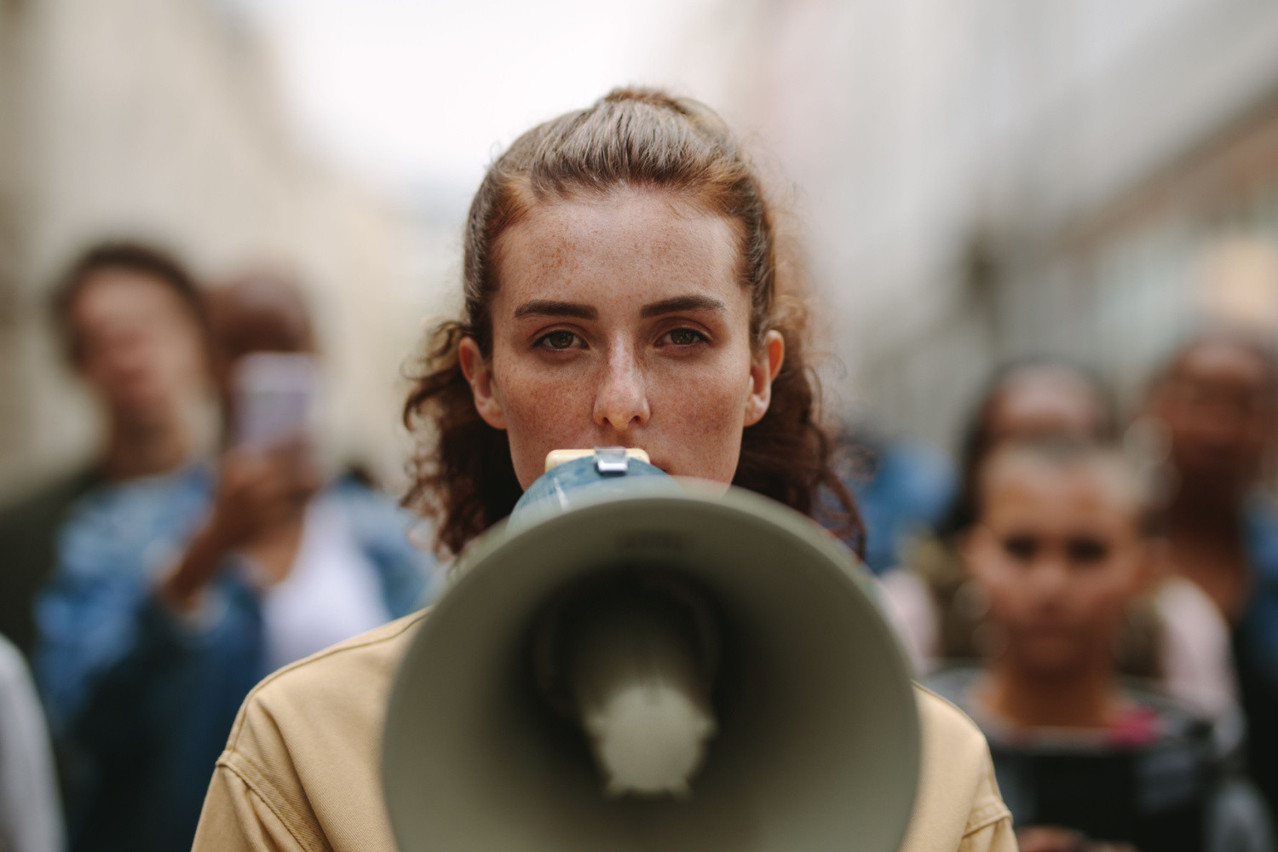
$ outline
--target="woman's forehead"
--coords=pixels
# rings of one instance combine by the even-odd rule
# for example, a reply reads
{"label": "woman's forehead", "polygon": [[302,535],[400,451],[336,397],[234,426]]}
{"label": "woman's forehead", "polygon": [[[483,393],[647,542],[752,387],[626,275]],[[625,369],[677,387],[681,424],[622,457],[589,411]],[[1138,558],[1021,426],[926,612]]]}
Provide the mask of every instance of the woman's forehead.
{"label": "woman's forehead", "polygon": [[[1086,435],[1096,431],[1098,422],[1104,417],[1103,405],[1095,389],[1079,376],[1060,367],[1028,368],[1010,376],[999,387],[990,410],[992,431],[1021,433],[1038,431],[1068,433],[1079,431]],[[1035,427],[1059,426],[1055,429]]]}
{"label": "woman's forehead", "polygon": [[1023,518],[1032,517],[1037,520],[1060,522],[1070,520],[1069,515],[1102,516],[1113,521],[1136,520],[1140,511],[1139,489],[1131,474],[1103,458],[1065,465],[1047,463],[1029,456],[1010,453],[1002,456],[985,472],[985,514],[1010,514]]}
{"label": "woman's forehead", "polygon": [[1241,344],[1225,340],[1206,340],[1191,346],[1184,351],[1172,371],[1173,378],[1182,381],[1209,383],[1246,383],[1262,386],[1271,382],[1273,378],[1269,366],[1261,354]]}
{"label": "woman's forehead", "polygon": [[71,310],[74,323],[83,330],[85,326],[116,322],[127,322],[134,325],[168,318],[185,323],[193,321],[192,308],[167,284],[152,273],[122,268],[108,268],[92,273],[74,300]]}
{"label": "woman's forehead", "polygon": [[622,190],[539,203],[500,237],[498,257],[499,296],[507,291],[509,309],[528,298],[606,297],[624,295],[667,299],[690,290],[738,290],[738,247],[733,222],[722,216],[696,207],[670,193],[658,190]]}

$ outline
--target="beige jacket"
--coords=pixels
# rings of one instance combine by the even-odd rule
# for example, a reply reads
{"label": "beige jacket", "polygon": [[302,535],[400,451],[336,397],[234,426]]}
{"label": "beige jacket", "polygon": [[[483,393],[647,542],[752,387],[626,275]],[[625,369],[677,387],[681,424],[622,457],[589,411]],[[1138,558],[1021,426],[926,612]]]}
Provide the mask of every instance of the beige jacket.
{"label": "beige jacket", "polygon": [[[419,613],[391,623],[280,670],[263,681],[246,699],[218,763],[207,795],[194,849],[221,852],[264,850],[356,852],[393,852],[395,845],[381,797],[380,744],[383,717],[395,673],[423,615]],[[986,742],[974,724],[949,704],[921,688],[917,692],[923,735],[923,765],[921,786],[903,852],[1017,850],[1009,813],[998,793]]]}

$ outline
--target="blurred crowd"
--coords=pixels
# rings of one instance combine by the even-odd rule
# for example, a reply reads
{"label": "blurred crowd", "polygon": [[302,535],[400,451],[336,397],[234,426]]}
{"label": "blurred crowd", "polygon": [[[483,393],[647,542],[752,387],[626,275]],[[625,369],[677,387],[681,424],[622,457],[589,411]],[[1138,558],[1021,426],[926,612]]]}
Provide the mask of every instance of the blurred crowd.
{"label": "blurred crowd", "polygon": [[1121,417],[1101,379],[1075,364],[1035,358],[1008,364],[993,375],[972,408],[953,481],[937,472],[937,459],[903,445],[854,446],[852,479],[869,526],[868,563],[878,576],[885,606],[923,683],[968,712],[988,736],[1001,791],[1012,812],[1023,849],[1257,850],[1274,848],[1271,815],[1278,804],[1278,511],[1271,497],[1273,452],[1278,434],[1278,369],[1268,345],[1238,330],[1209,327],[1182,342],[1150,377],[1135,410]]}
{"label": "blurred crowd", "polygon": [[[1038,357],[1004,365],[976,398],[956,461],[857,425],[841,432],[846,468],[868,535],[857,542],[919,680],[966,711],[983,728],[1024,850],[1271,850],[1278,799],[1278,507],[1271,496],[1278,435],[1278,363],[1266,342],[1232,329],[1210,327],[1185,340],[1154,370],[1133,410],[1120,412],[1100,377],[1072,363]],[[314,410],[323,365],[302,287],[280,274],[250,273],[213,286],[198,285],[175,257],[140,243],[96,245],[73,261],[55,288],[52,311],[68,364],[100,404],[105,429],[92,465],[0,509],[0,850],[188,849],[209,776],[248,689],[271,671],[423,605],[438,567],[407,535],[413,521],[354,463],[330,464],[317,452]]]}
{"label": "blurred crowd", "polygon": [[298,284],[278,275],[251,273],[214,287],[200,287],[178,259],[152,246],[124,242],[96,245],[73,262],[55,288],[52,311],[69,366],[97,399],[105,426],[97,455],[87,468],[0,511],[0,553],[4,553],[0,630],[0,850],[173,850],[189,848],[209,778],[245,694],[271,671],[420,607],[432,578],[433,560],[408,540],[411,518],[355,465],[328,464],[318,451],[314,410],[322,369],[306,301]]}

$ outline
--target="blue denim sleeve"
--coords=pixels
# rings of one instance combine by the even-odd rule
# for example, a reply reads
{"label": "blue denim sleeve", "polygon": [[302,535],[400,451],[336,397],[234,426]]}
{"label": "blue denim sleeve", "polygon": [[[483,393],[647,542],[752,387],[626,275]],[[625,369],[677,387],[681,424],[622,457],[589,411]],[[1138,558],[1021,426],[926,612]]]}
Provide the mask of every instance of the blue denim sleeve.
{"label": "blue denim sleeve", "polygon": [[58,561],[50,581],[36,602],[36,616],[39,638],[33,665],[55,736],[62,739],[79,726],[91,707],[100,708],[105,697],[117,697],[128,717],[117,721],[125,726],[148,715],[140,710],[150,694],[194,655],[242,656],[253,642],[260,643],[255,597],[228,573],[211,589],[200,620],[180,618],[154,598],[156,576],[178,556],[208,507],[209,481],[193,474],[155,483],[106,489],[85,500],[69,517],[58,540]]}
{"label": "blue denim sleeve", "polygon": [[[164,839],[147,848],[181,848],[189,843],[212,768],[231,728],[239,704],[263,673],[261,614],[255,594],[227,571],[210,594],[210,609],[199,623],[178,617],[157,600],[145,581],[125,578],[112,585],[103,578],[82,576],[69,569],[42,599],[39,616],[42,639],[35,659],[53,734],[66,763],[69,828],[75,837],[104,837],[104,848],[141,848],[135,842],[138,832]],[[147,813],[145,827],[139,823],[141,811]]]}
{"label": "blue denim sleeve", "polygon": [[[119,571],[115,577],[89,576],[69,570],[59,575],[37,602],[37,618],[41,638],[34,663],[48,714],[56,738],[75,737],[89,727],[123,735],[130,729],[163,714],[148,707],[169,684],[186,679],[182,669],[202,668],[219,658],[249,663],[260,655],[260,619],[253,594],[230,575],[210,591],[198,618],[186,618],[172,612],[154,596],[149,579]],[[198,659],[213,657],[197,666]]]}
{"label": "blue denim sleeve", "polygon": [[356,483],[345,481],[335,487],[352,521],[352,528],[362,550],[376,566],[388,610],[394,619],[408,614],[430,602],[430,593],[437,585],[439,565],[431,553],[411,540],[410,535],[423,521],[400,507],[385,496]]}

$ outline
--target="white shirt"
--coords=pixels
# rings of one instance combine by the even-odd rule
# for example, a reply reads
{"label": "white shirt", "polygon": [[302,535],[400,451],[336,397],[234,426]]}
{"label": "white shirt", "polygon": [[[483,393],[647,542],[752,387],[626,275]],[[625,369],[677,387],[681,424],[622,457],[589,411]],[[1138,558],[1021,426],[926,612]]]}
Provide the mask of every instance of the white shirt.
{"label": "white shirt", "polygon": [[265,590],[262,600],[265,636],[266,664],[271,671],[387,622],[391,618],[375,566],[360,549],[340,500],[330,494],[320,494],[308,504],[300,543],[291,570],[284,580]]}

